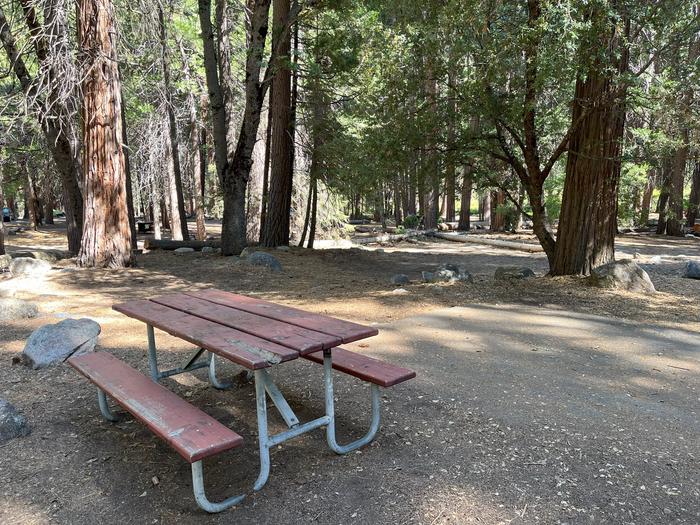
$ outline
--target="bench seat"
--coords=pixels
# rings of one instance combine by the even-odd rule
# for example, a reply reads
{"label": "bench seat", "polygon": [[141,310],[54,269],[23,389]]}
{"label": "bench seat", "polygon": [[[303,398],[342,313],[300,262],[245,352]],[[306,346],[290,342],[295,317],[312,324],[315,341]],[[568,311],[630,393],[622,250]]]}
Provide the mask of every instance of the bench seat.
{"label": "bench seat", "polygon": [[[350,351],[341,347],[332,349],[332,368],[337,370],[382,387],[390,387],[416,377],[416,373],[411,370],[401,367],[367,356]],[[302,356],[316,363],[323,364],[323,351],[318,351]]]}
{"label": "bench seat", "polygon": [[110,354],[103,352],[92,352],[69,358],[68,363],[137,419],[144,423],[148,428],[172,447],[190,464],[219,453],[242,445],[244,438],[159,384]]}

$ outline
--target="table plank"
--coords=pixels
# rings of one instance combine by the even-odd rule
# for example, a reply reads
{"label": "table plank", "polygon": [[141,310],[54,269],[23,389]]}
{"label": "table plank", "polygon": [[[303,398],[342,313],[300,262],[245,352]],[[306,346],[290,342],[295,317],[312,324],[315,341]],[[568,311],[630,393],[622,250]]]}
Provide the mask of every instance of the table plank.
{"label": "table plank", "polygon": [[287,347],[297,351],[302,355],[312,352],[338,346],[341,342],[341,338],[304,328],[219,304],[210,302],[193,296],[182,294],[174,294],[149,299],[152,301],[213,322],[230,327]]}
{"label": "table plank", "polygon": [[310,313],[303,310],[281,305],[258,299],[215,289],[209,289],[204,291],[186,292],[186,294],[206,300],[210,302],[226,306],[311,330],[335,336],[341,339],[342,343],[347,343],[377,335],[377,329],[319,314]]}
{"label": "table plank", "polygon": [[299,357],[299,352],[266,340],[159,304],[148,300],[135,300],[112,306],[114,310],[144,322],[250,369],[263,368]]}

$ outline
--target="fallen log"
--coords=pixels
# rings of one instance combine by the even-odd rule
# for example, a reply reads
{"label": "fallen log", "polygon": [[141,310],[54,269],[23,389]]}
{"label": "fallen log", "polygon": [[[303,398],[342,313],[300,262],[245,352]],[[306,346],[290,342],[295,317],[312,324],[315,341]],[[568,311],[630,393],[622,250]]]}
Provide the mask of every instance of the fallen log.
{"label": "fallen log", "polygon": [[413,230],[400,234],[394,234],[384,233],[377,236],[353,238],[352,241],[355,244],[362,244],[360,245],[376,243],[387,242],[409,238],[424,235],[430,235],[433,230]]}
{"label": "fallen log", "polygon": [[481,235],[465,235],[450,233],[434,232],[432,235],[439,238],[457,242],[480,244],[506,248],[533,253],[538,253],[543,252],[543,248],[539,245],[495,239],[486,238]]}
{"label": "fallen log", "polygon": [[221,244],[220,240],[211,240],[203,241],[191,240],[187,241],[167,240],[160,240],[147,238],[144,242],[144,248],[148,250],[162,249],[163,250],[173,250],[184,247],[191,248],[195,250],[200,251],[203,247],[220,248]]}

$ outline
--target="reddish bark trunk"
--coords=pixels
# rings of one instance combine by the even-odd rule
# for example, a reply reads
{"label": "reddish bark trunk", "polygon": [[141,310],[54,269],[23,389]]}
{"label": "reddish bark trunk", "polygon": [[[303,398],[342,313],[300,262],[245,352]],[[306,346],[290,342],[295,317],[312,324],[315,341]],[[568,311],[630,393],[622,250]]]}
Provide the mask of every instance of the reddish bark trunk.
{"label": "reddish bark trunk", "polygon": [[131,240],[126,199],[125,163],[122,140],[120,79],[117,66],[116,43],[117,34],[111,0],[79,0],[79,40],[81,57],[83,61],[82,88],[84,197],[85,211],[82,242],[78,260],[80,266],[97,267],[121,267],[132,265]]}

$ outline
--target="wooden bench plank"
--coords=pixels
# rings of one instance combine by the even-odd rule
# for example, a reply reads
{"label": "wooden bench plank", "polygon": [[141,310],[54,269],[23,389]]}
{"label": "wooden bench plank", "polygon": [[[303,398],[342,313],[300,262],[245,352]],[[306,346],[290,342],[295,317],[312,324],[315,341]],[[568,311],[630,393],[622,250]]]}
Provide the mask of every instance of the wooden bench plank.
{"label": "wooden bench plank", "polygon": [[316,314],[254,298],[214,289],[204,290],[205,291],[185,292],[189,295],[219,304],[311,330],[335,336],[341,339],[341,343],[347,343],[377,335],[377,329],[323,315]]}
{"label": "wooden bench plank", "polygon": [[250,369],[265,368],[277,363],[297,358],[299,352],[277,344],[225,326],[146,300],[136,300],[112,306],[114,310],[144,322]]}
{"label": "wooden bench plank", "polygon": [[[389,387],[416,377],[416,373],[412,370],[401,367],[367,356],[362,355],[339,347],[332,350],[332,367],[339,371],[383,387]],[[323,351],[318,351],[304,356],[307,359],[323,365]]]}
{"label": "wooden bench plank", "polygon": [[92,382],[172,447],[186,460],[191,463],[242,445],[244,439],[235,432],[157,383],[110,354],[103,352],[95,352],[69,357],[68,363]]}
{"label": "wooden bench plank", "polygon": [[210,302],[193,296],[182,294],[175,294],[150,299],[151,301],[239,330],[293,349],[303,354],[327,348],[332,348],[341,343],[341,339],[334,336],[300,327],[219,304]]}

